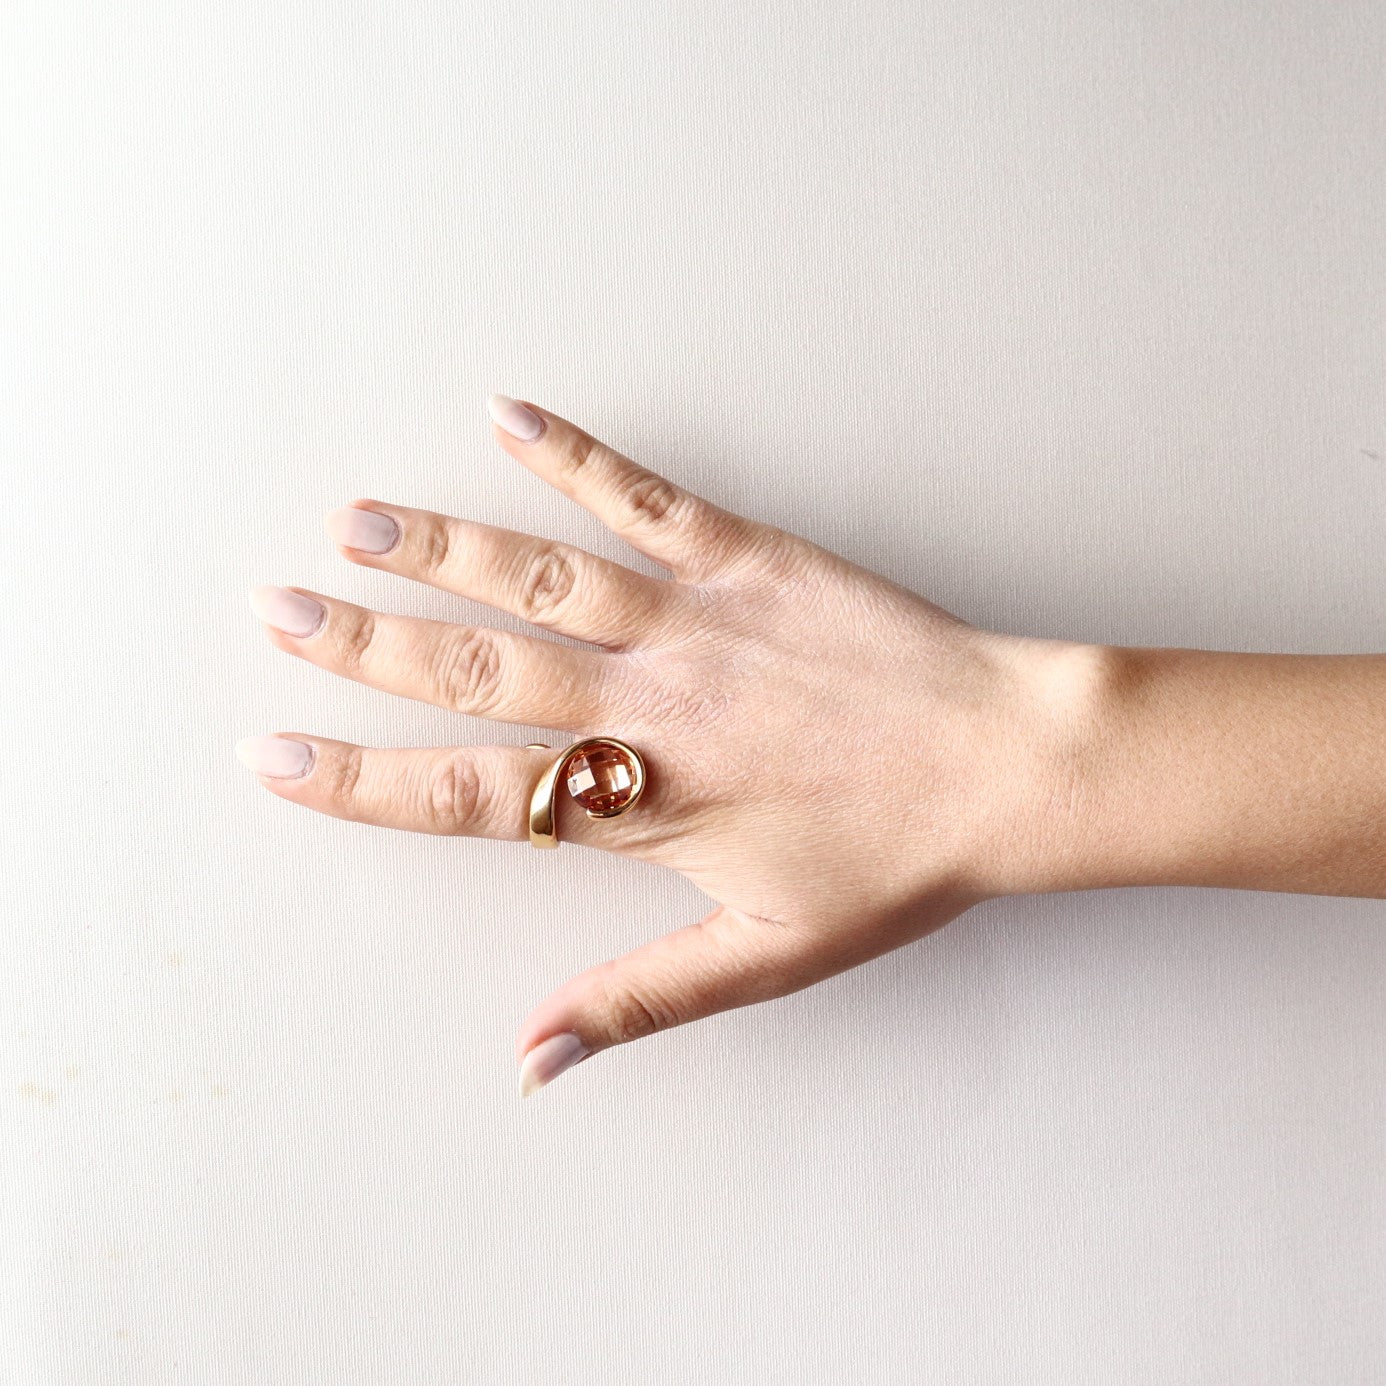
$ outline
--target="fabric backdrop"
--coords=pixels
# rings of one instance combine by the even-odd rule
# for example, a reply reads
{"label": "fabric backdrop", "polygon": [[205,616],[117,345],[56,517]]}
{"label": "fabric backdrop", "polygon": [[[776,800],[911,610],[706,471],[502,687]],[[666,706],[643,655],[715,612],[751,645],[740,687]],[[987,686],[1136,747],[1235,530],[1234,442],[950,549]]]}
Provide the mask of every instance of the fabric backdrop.
{"label": "fabric backdrop", "polygon": [[642,563],[497,449],[483,407],[492,389],[534,399],[718,502],[794,529],[997,629],[1100,641],[1305,652],[1386,650],[1386,103],[1386,10],[1377,0],[1162,3],[617,3],[11,0],[3,6],[3,632],[2,1367],[22,1385],[210,1383],[1356,1383],[1382,1380],[1386,1341],[1386,904],[1268,894],[1146,890],[1014,899],[981,907],[936,936],[809,991],[599,1055],[531,1101],[517,1098],[513,1036],[527,1010],[572,973],[702,914],[708,903],[680,879],[599,853],[415,836],[317,817],[266,793],[232,756],[239,736],[294,728],[380,745],[533,740],[540,730],[472,722],[334,678],[274,650],[246,603],[254,583],[299,583],[391,610],[476,620],[468,604],[341,561],[320,525],[325,510],[367,495],[549,534]]}

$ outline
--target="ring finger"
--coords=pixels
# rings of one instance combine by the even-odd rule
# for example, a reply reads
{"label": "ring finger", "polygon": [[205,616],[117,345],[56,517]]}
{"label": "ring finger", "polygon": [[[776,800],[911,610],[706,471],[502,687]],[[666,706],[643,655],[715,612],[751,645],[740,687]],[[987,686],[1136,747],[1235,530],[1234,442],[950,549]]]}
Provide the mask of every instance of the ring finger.
{"label": "ring finger", "polygon": [[570,545],[511,530],[428,511],[363,499],[328,513],[324,525],[345,556],[359,564],[388,571],[515,614],[530,623],[587,642],[617,649],[654,641],[683,610],[685,591],[678,584],[650,577]]}
{"label": "ring finger", "polygon": [[569,730],[603,724],[614,717],[609,690],[615,668],[612,657],[541,639],[493,629],[383,613],[298,588],[254,587],[250,601],[277,647],[333,672],[383,690],[424,701],[461,713],[519,724]]}

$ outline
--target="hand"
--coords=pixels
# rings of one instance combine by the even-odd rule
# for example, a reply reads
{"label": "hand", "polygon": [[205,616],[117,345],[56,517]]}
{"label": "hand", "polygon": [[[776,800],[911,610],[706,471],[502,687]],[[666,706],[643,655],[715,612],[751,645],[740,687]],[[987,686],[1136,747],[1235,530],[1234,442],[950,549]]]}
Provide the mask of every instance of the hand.
{"label": "hand", "polygon": [[[556,797],[559,840],[605,848],[680,870],[719,904],[703,919],[573,978],[533,1012],[517,1036],[525,1092],[598,1050],[723,1010],[785,995],[920,937],[991,894],[1045,886],[1035,810],[1063,804],[1063,766],[1085,677],[1084,647],[987,633],[801,538],[725,511],[630,461],[554,413],[495,396],[496,438],[513,457],[587,508],[627,542],[673,574],[658,580],[559,542],[365,498],[326,517],[343,557],[504,609],[588,648],[487,628],[385,614],[303,589],[256,588],[251,601],[280,649],[372,686],[474,716],[630,741],[645,757],[649,783],[639,803],[619,818],[592,821],[562,792]],[[242,741],[240,756],[279,797],[341,818],[425,832],[525,840],[530,791],[555,752],[511,746],[378,750],[299,733]]]}

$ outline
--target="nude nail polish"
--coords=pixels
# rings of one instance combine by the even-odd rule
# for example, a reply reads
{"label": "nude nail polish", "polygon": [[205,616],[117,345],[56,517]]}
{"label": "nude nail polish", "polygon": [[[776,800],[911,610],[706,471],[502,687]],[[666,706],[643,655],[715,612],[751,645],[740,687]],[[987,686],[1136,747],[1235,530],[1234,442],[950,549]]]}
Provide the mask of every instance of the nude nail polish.
{"label": "nude nail polish", "polygon": [[564,1032],[549,1037],[538,1044],[525,1055],[519,1074],[520,1096],[530,1096],[586,1056],[591,1052],[579,1036],[572,1032]]}
{"label": "nude nail polish", "polygon": [[326,530],[332,539],[342,546],[373,554],[385,554],[397,545],[401,536],[400,527],[393,517],[382,513],[349,506],[336,509],[328,513],[325,519]]}
{"label": "nude nail polish", "polygon": [[492,394],[488,400],[488,410],[494,422],[508,433],[522,441],[531,442],[538,438],[545,426],[545,421],[531,410],[510,397],[500,394]]}
{"label": "nude nail polish", "polygon": [[307,774],[314,763],[315,751],[311,744],[289,738],[276,736],[253,736],[244,738],[236,743],[235,750],[237,756],[245,766],[253,772],[273,778],[285,779],[300,778]]}
{"label": "nude nail polish", "polygon": [[254,588],[249,596],[252,609],[261,620],[287,634],[297,637],[306,637],[317,633],[325,623],[326,611],[324,605],[313,598],[282,587],[265,585]]}

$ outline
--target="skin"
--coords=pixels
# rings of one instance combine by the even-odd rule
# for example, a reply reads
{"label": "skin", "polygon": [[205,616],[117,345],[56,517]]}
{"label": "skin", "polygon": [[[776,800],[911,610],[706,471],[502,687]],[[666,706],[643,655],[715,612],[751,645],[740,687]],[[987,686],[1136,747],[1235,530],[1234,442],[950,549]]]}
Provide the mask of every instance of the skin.
{"label": "skin", "polygon": [[[367,498],[351,505],[396,519],[401,540],[384,555],[338,546],[344,558],[472,598],[585,644],[380,613],[306,589],[328,612],[320,630],[304,637],[265,627],[277,648],[351,679],[467,714],[583,736],[614,734],[642,751],[650,778],[640,803],[619,818],[592,821],[561,791],[556,815],[559,840],[618,852],[681,871],[718,904],[702,919],[574,977],[529,1014],[516,1039],[520,1060],[566,1034],[579,1057],[724,1010],[786,995],[922,937],[982,900],[1013,893],[1164,884],[1386,897],[1386,656],[1292,656],[1095,646],[999,634],[973,627],[923,598],[790,533],[723,510],[631,461],[556,414],[525,402],[544,427],[532,442],[494,426],[498,444],[671,574],[656,580],[557,542]],[[315,752],[306,775],[258,778],[279,797],[336,817],[414,831],[526,840],[529,793],[555,752],[511,746],[379,750],[294,731]],[[526,1092],[552,1074],[526,1076]]]}

